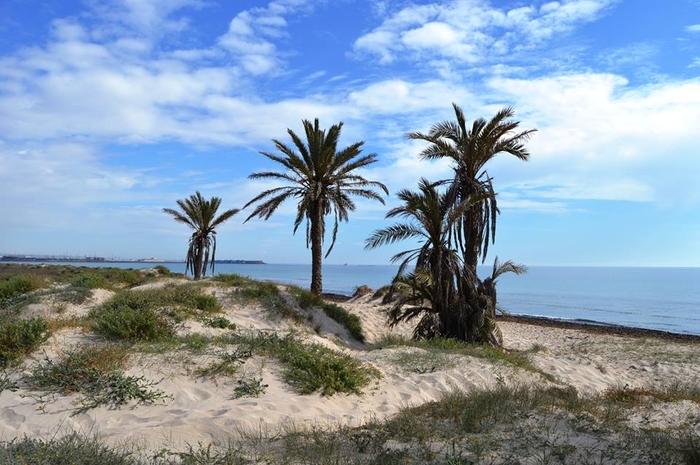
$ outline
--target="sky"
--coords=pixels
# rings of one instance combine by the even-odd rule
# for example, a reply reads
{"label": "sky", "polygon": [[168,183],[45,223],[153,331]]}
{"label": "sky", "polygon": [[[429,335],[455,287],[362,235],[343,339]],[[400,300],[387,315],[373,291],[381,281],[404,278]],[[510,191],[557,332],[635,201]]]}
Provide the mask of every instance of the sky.
{"label": "sky", "polygon": [[[221,209],[239,208],[275,182],[247,179],[252,172],[280,169],[259,153],[274,150],[273,139],[289,142],[287,128],[302,134],[302,120],[319,118],[322,128],[344,122],[339,148],[364,140],[363,154],[376,153],[379,161],[360,172],[366,178],[387,184],[386,205],[359,199],[348,223],[341,224],[336,245],[326,264],[388,264],[393,253],[415,247],[410,241],[365,252],[364,241],[374,230],[395,223],[384,218],[401,188],[416,189],[421,176],[435,181],[450,177],[450,164],[420,159],[425,143],[406,139],[406,132],[427,131],[438,121],[454,119],[453,102],[462,108],[468,121],[492,117],[501,107],[512,106],[522,129],[538,129],[527,145],[532,157],[526,163],[501,153],[487,166],[499,198],[498,232],[486,262],[497,256],[528,265],[623,266],[700,266],[700,0],[498,0],[404,1],[382,0],[220,0],[95,0],[73,1],[3,0],[0,4],[0,254],[42,254],[137,259],[141,258],[184,259],[190,230],[161,211],[195,192],[223,198]],[[310,263],[303,227],[293,236],[294,203],[285,204],[267,221],[256,219],[243,223],[252,210],[245,209],[218,229],[217,258],[287,263]]]}

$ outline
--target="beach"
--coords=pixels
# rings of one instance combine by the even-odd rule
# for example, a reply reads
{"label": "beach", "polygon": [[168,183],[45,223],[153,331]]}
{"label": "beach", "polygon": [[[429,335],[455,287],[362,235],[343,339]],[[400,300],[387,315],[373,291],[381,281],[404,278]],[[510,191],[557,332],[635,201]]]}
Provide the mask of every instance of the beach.
{"label": "beach", "polygon": [[[303,395],[285,379],[285,367],[275,358],[255,353],[245,359],[231,376],[222,371],[206,375],[199,368],[209,366],[224,352],[232,353],[233,347],[202,343],[198,349],[186,344],[164,348],[133,348],[124,374],[149,381],[163,396],[151,402],[132,401],[122,405],[101,405],[78,413],[80,393],[63,393],[31,388],[25,379],[35,373],[37,364],[58,360],[78,347],[96,347],[106,342],[81,325],[56,324],[52,335],[15,368],[6,370],[5,379],[15,383],[14,389],[5,388],[0,395],[0,433],[4,442],[29,435],[47,440],[69,434],[97,435],[103,445],[136,447],[143,457],[152,457],[159,451],[182,451],[197,445],[224,445],[239,440],[252,450],[292,432],[369,427],[390,420],[408,409],[443,401],[454,393],[493,392],[503,388],[573,393],[581,399],[606,399],[612,395],[641,397],[643,401],[624,405],[624,415],[614,431],[602,433],[596,444],[620,440],[620,432],[665,431],[699,434],[700,407],[691,386],[698,386],[700,379],[700,347],[697,338],[619,330],[615,328],[559,325],[545,320],[501,319],[504,346],[501,356],[490,350],[445,349],[408,344],[412,329],[410,324],[389,328],[386,322],[387,306],[370,294],[335,303],[360,320],[365,341],[354,339],[345,327],[317,309],[294,309],[305,313],[301,320],[273,314],[258,300],[241,300],[234,288],[207,279],[197,288],[222,304],[217,316],[235,324],[224,328],[213,327],[196,318],[184,319],[177,327],[177,337],[212,341],[232,333],[293,335],[305,344],[315,344],[348,356],[378,373],[358,393],[323,395],[322,390]],[[539,411],[523,420],[518,416],[490,424],[482,434],[510,437],[522,420],[544,424],[556,420],[557,426],[547,434],[550,445],[566,444],[593,450],[590,454],[603,453],[589,445],[593,427],[573,427],[573,414],[560,409]],[[59,304],[50,294],[23,308],[24,316],[40,316],[52,321],[74,321],[113,298],[118,291],[95,288],[83,304]],[[183,278],[166,278],[135,287],[131,293],[193,285]],[[257,379],[254,395],[234,395],[242,385],[248,386]],[[430,439],[431,447],[439,456],[447,446],[444,440]],[[391,439],[381,447],[410,450],[400,439]],[[604,421],[591,417],[587,421],[604,431]],[[292,301],[287,287],[279,286],[282,298]],[[676,397],[660,395],[673,389],[679,393]],[[624,458],[609,463],[633,463]]]}

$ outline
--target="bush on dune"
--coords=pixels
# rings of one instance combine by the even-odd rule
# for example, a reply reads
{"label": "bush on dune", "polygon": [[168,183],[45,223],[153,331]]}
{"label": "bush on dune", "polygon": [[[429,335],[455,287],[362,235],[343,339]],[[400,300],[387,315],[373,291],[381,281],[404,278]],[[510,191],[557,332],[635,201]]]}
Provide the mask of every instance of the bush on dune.
{"label": "bush on dune", "polygon": [[0,324],[0,367],[5,368],[21,359],[24,356],[32,352],[51,335],[48,324],[43,318],[31,318],[33,319],[9,321]]}
{"label": "bush on dune", "polygon": [[13,298],[40,289],[42,286],[40,279],[32,276],[24,276],[20,275],[18,276],[12,276],[5,280],[0,282],[0,301]]}

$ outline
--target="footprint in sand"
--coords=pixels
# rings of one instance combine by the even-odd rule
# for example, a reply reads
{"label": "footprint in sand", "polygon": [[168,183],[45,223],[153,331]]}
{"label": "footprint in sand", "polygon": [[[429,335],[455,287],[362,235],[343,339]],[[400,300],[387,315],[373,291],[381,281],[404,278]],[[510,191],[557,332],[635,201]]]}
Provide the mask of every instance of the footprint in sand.
{"label": "footprint in sand", "polygon": [[13,410],[9,408],[4,408],[0,410],[0,419],[4,425],[17,429],[26,419],[25,415],[18,414]]}

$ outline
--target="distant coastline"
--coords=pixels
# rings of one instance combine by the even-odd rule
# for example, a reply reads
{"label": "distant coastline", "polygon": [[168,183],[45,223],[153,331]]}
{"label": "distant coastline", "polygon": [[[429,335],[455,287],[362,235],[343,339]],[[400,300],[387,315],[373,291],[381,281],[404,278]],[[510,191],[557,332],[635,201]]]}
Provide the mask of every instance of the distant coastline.
{"label": "distant coastline", "polygon": [[[58,262],[97,263],[152,263],[156,264],[163,263],[184,263],[184,260],[164,260],[153,257],[141,259],[117,259],[101,257],[79,257],[57,256],[10,255],[0,256],[0,262],[36,262],[40,263],[49,262]],[[216,264],[241,264],[262,265],[266,264],[263,260],[243,260],[237,259],[235,260],[216,260]]]}

